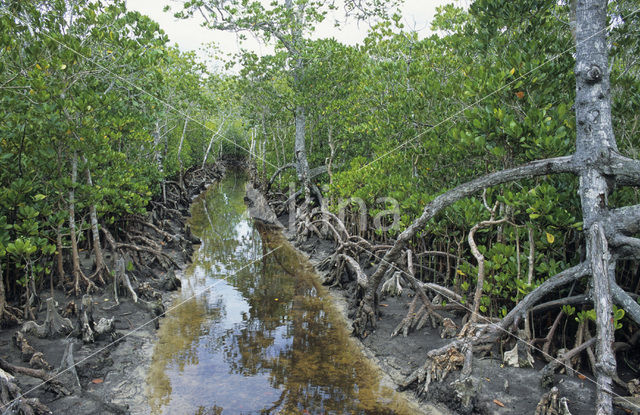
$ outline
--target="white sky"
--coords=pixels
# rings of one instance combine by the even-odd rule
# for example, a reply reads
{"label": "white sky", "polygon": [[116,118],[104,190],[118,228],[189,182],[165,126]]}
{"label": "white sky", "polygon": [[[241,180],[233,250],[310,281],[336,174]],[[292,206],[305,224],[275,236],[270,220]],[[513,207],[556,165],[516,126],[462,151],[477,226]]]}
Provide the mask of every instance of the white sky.
{"label": "white sky", "polygon": [[[234,53],[239,51],[239,44],[235,34],[207,29],[200,26],[201,20],[195,19],[181,20],[173,18],[173,12],[182,9],[182,2],[173,0],[126,0],[127,8],[141,12],[159,23],[161,27],[168,35],[172,44],[177,43],[181,50],[196,50],[202,58],[206,55],[200,50],[202,46],[211,42],[216,42],[223,53]],[[423,36],[428,35],[432,19],[435,13],[435,8],[439,5],[456,2],[454,0],[406,0],[401,9],[405,28],[416,30]],[[362,22],[358,25],[353,20],[337,29],[333,26],[334,18],[328,18],[316,29],[315,38],[333,37],[344,44],[354,44],[363,40],[368,30],[368,25]],[[259,54],[268,53],[271,49],[250,38],[242,44],[245,47],[253,50]],[[171,5],[172,12],[163,12],[164,5]]]}

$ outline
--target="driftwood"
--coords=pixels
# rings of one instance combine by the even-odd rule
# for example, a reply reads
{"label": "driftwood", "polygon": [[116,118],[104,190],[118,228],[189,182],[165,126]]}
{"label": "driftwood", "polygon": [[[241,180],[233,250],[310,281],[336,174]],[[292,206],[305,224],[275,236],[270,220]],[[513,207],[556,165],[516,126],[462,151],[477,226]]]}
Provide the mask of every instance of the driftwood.
{"label": "driftwood", "polygon": [[22,360],[28,363],[33,356],[36,351],[28,342],[25,336],[23,331],[17,330],[13,337],[14,344],[20,351]]}
{"label": "driftwood", "polygon": [[30,368],[38,369],[51,370],[51,366],[45,359],[43,353],[35,350],[28,342],[23,332],[18,330],[14,333],[13,340],[14,344],[20,351],[22,360],[29,363]]}
{"label": "driftwood", "polygon": [[63,383],[55,376],[46,371],[39,369],[28,368],[14,365],[1,358],[0,359],[0,369],[7,372],[12,375],[17,373],[42,380],[48,389],[59,395],[69,396],[71,393]]}
{"label": "driftwood", "polygon": [[42,352],[35,352],[29,361],[29,365],[30,367],[35,369],[50,370],[52,369],[51,365],[45,360],[44,355]]}
{"label": "driftwood", "polygon": [[2,369],[0,369],[0,411],[4,414],[23,414],[28,415],[33,414],[37,415],[52,414],[51,410],[35,398],[24,398],[20,389],[16,384],[14,376]]}

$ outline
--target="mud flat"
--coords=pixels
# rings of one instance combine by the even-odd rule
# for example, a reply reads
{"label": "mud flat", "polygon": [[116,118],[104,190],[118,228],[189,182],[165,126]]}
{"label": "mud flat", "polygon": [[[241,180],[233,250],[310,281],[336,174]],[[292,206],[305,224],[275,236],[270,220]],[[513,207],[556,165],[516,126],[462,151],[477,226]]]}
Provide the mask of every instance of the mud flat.
{"label": "mud flat", "polygon": [[[69,295],[69,287],[59,283],[53,290],[43,289],[34,312],[36,319],[14,327],[6,327],[0,331],[0,357],[4,372],[14,377],[12,383],[18,386],[22,396],[11,401],[9,413],[36,397],[43,406],[31,407],[37,413],[71,414],[150,414],[144,387],[159,322],[179,285],[180,269],[187,265],[197,241],[185,226],[190,200],[224,175],[225,167],[221,163],[185,173],[184,189],[173,198],[169,191],[168,201],[152,201],[148,214],[135,220],[137,223],[130,228],[117,228],[120,233],[142,232],[160,254],[136,255],[122,248],[120,234],[110,242],[118,244],[116,250],[104,248],[105,261],[111,273],[105,275],[106,284],[83,296]],[[81,252],[81,267],[86,276],[93,273],[94,258],[89,251]],[[123,267],[130,283],[130,289],[121,281],[114,291],[113,278]],[[47,325],[47,313],[55,315],[56,324]],[[162,260],[153,260],[152,257],[162,256]]]}

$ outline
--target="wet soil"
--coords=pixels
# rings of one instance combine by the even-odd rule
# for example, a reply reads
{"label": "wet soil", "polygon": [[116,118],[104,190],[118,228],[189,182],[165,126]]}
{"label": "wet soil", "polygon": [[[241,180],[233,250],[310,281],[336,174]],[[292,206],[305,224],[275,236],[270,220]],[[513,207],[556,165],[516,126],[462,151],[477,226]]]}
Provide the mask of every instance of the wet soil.
{"label": "wet soil", "polygon": [[[83,343],[78,334],[78,316],[73,314],[65,315],[65,311],[71,302],[80,309],[81,299],[55,287],[53,292],[58,312],[71,320],[77,329],[69,335],[40,338],[25,333],[28,343],[37,351],[43,353],[44,360],[51,366],[49,372],[64,384],[72,393],[68,396],[55,394],[42,380],[15,373],[16,382],[25,397],[37,398],[55,414],[75,415],[96,414],[123,414],[146,415],[151,413],[146,394],[146,378],[151,359],[154,344],[157,338],[156,330],[162,317],[138,303],[134,303],[128,295],[119,294],[119,304],[115,301],[112,284],[92,292],[93,318],[96,323],[101,318],[114,319],[115,332],[97,336],[94,343]],[[161,297],[159,301],[167,308],[175,294],[166,282],[170,275],[180,277],[180,270],[189,260],[191,233],[185,226],[186,217],[166,219],[165,232],[184,237],[181,243],[165,243],[159,237],[157,243],[163,245],[162,252],[172,258],[179,268],[165,270],[158,267],[141,270],[127,268],[134,289],[146,284]],[[29,367],[29,362],[24,361],[18,348],[14,345],[13,336],[22,326],[0,329],[0,357],[15,366]],[[210,182],[196,180],[186,185],[187,197],[193,197],[206,189],[213,177],[221,177],[224,173],[224,167],[216,166],[202,176]],[[69,342],[73,344],[73,356],[77,381],[72,370],[64,371],[59,369]],[[46,315],[45,300],[51,296],[51,290],[43,288],[40,294],[40,307],[35,311],[37,324],[42,324]],[[81,267],[86,275],[91,275],[94,261],[90,253],[85,251],[81,253]],[[103,248],[107,265],[112,271],[115,267],[111,252]],[[179,208],[184,212],[188,212],[188,204]],[[150,231],[147,237],[154,237]]]}
{"label": "wet soil", "polygon": [[[463,387],[455,385],[460,372],[451,373],[441,383],[432,383],[428,391],[418,396],[415,384],[411,385],[406,392],[419,402],[423,408],[445,414],[534,414],[541,396],[549,390],[542,387],[540,369],[546,362],[536,361],[535,368],[517,368],[504,366],[498,357],[499,351],[496,357],[474,358],[472,373],[468,384]],[[401,335],[392,338],[391,334],[407,313],[413,294],[410,289],[405,289],[400,297],[382,297],[380,301],[380,312],[376,330],[358,342],[371,359],[376,362],[397,390],[408,375],[424,364],[427,352],[445,345],[452,340],[440,338],[440,328],[433,329],[428,323],[422,330],[410,332],[406,338]],[[559,396],[567,398],[572,414],[594,414],[595,384],[589,379],[557,374],[554,378],[554,384],[559,390]],[[313,237],[298,247],[307,254],[315,266],[331,254],[334,248],[333,242]],[[351,324],[349,316],[354,310],[353,294],[347,289],[331,288],[330,292],[342,311],[347,325]],[[458,392],[461,388],[467,390],[471,400],[463,403]],[[459,324],[460,317],[444,313],[445,317],[450,317]],[[288,222],[288,217],[278,218],[285,227]],[[296,236],[288,231],[287,235],[292,241]],[[370,275],[373,270],[364,268],[365,272]],[[316,270],[322,276],[322,271]]]}

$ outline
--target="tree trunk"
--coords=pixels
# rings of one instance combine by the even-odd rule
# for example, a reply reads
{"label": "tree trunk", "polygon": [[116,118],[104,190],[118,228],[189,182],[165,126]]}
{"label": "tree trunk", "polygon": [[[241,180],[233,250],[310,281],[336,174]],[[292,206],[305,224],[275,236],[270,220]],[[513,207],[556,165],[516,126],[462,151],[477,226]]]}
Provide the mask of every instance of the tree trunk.
{"label": "tree trunk", "polygon": [[496,207],[491,210],[491,218],[487,221],[483,221],[475,225],[470,231],[468,235],[468,241],[471,251],[477,262],[477,280],[473,303],[473,307],[469,321],[472,324],[477,323],[479,316],[479,310],[483,289],[485,273],[485,260],[484,255],[480,252],[474,239],[475,234],[479,229],[492,226],[497,224],[501,224],[507,221],[507,218],[503,218],[499,220],[494,219]]}
{"label": "tree trunk", "polygon": [[608,196],[612,190],[602,168],[610,162],[604,158],[610,153],[617,153],[617,147],[612,127],[610,91],[606,35],[607,0],[578,0],[576,6],[576,97],[575,101],[576,117],[576,152],[573,158],[584,167],[580,175],[580,194],[587,252],[590,259],[594,291],[594,305],[597,317],[597,355],[596,374],[598,386],[596,405],[596,415],[613,414],[611,391],[612,379],[616,370],[616,363],[612,348],[613,339],[612,304],[609,276],[615,269],[615,260],[612,261],[604,230],[598,222],[608,215]]}
{"label": "tree trunk", "polygon": [[[295,110],[295,134],[294,149],[296,165],[296,171],[299,179],[303,185],[305,196],[305,202],[301,215],[306,216],[310,200],[310,175],[306,149],[306,110],[303,105],[297,104]],[[294,8],[294,2],[291,0],[285,0],[285,6],[295,17],[295,23],[291,28],[292,47],[290,52],[295,62],[293,70],[294,86],[296,94],[301,94],[300,78],[303,74],[305,67],[302,57],[300,56],[300,52],[303,45],[302,26],[305,4],[304,2],[298,2],[296,11]]]}
{"label": "tree trunk", "polygon": [[[58,283],[61,287],[64,283],[65,277],[64,269],[63,252],[62,233],[62,229],[63,223],[59,223],[56,229],[56,254],[57,272],[59,280]],[[51,282],[53,286],[53,279]],[[52,291],[52,297],[53,295],[53,288]],[[50,276],[53,278],[53,275]]]}
{"label": "tree trunk", "polygon": [[0,261],[0,327],[2,327],[16,324],[20,323],[18,319],[14,314],[9,311],[8,306],[6,300],[6,292],[4,282],[4,276],[2,270],[2,264]]}
{"label": "tree trunk", "polygon": [[77,154],[74,150],[72,161],[71,186],[69,193],[69,223],[72,254],[72,263],[74,280],[73,287],[75,295],[80,295],[80,278],[86,279],[81,269],[80,264],[76,233],[75,208],[75,186],[77,182],[77,166],[78,162],[77,158]]}
{"label": "tree trunk", "polygon": [[[104,257],[101,245],[99,233],[97,212],[95,203],[91,203],[89,207],[90,209],[90,218],[94,253],[95,257],[95,276],[97,277],[99,282],[104,285],[104,280],[102,275],[105,269]],[[90,170],[88,164],[85,168],[85,174],[87,183],[89,187],[93,187],[93,184]],[[83,155],[83,163],[87,163],[87,159]]]}
{"label": "tree trunk", "polygon": [[181,155],[182,148],[189,120],[188,116],[185,119],[185,120],[181,136],[179,143],[177,155],[179,163],[179,184],[183,192],[185,191],[184,179],[183,175],[184,173],[183,164],[182,160]]}
{"label": "tree trunk", "polygon": [[214,142],[214,139],[219,135],[223,128],[227,117],[225,115],[222,120],[220,125],[218,129],[212,136],[210,140],[207,148],[204,154],[203,160],[201,168],[203,168],[204,169],[207,159],[209,153]]}
{"label": "tree trunk", "polygon": [[307,158],[305,141],[306,123],[306,119],[305,108],[301,106],[297,106],[295,112],[295,140],[294,147],[296,163],[296,169],[299,180],[300,180],[305,188],[309,187],[310,170]]}

